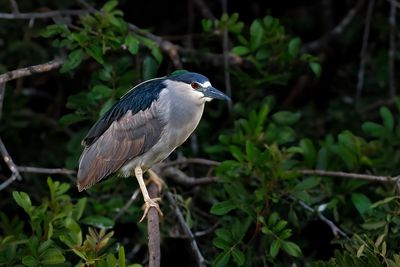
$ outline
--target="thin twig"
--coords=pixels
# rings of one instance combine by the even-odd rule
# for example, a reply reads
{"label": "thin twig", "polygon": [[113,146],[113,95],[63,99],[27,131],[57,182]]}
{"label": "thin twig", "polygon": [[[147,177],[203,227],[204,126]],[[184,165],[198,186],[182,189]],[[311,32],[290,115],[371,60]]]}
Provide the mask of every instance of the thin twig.
{"label": "thin twig", "polygon": [[4,161],[6,163],[12,174],[11,177],[0,185],[0,190],[2,190],[8,186],[10,184],[16,180],[22,180],[22,178],[16,166],[8,152],[3,142],[0,137],[0,154],[1,154]]}
{"label": "thin twig", "polygon": [[347,234],[337,226],[336,225],[336,224],[323,215],[318,209],[315,209],[311,207],[307,204],[301,200],[298,199],[293,196],[289,196],[289,199],[300,204],[304,209],[313,213],[316,213],[320,219],[324,222],[330,227],[332,232],[336,237],[340,235],[344,237],[348,238]]}
{"label": "thin twig", "polygon": [[329,41],[342,33],[343,31],[350,23],[361,8],[363,6],[364,0],[359,0],[352,9],[350,9],[348,13],[346,15],[330,32],[324,35],[320,38],[317,40],[304,44],[304,45],[301,50],[303,52],[308,52],[315,51],[325,46]]}
{"label": "thin twig", "polygon": [[367,56],[368,43],[370,31],[371,21],[375,3],[375,0],[370,0],[368,5],[367,12],[365,19],[365,25],[362,42],[362,46],[360,54],[360,64],[358,72],[358,78],[356,90],[356,105],[359,105],[359,103],[361,96],[364,84],[365,68],[367,61]]}
{"label": "thin twig", "polygon": [[16,180],[18,179],[18,176],[14,173],[13,173],[10,178],[7,179],[7,180],[0,184],[0,191],[1,191],[7,187]]}
{"label": "thin twig", "polygon": [[206,261],[203,256],[198,246],[194,236],[191,230],[187,224],[186,223],[184,217],[177,204],[174,195],[170,192],[166,192],[165,196],[170,204],[174,213],[176,216],[181,227],[184,232],[185,235],[189,237],[190,241],[191,248],[196,260],[197,264],[197,266],[202,267],[206,266]]}
{"label": "thin twig", "polygon": [[346,178],[357,179],[374,181],[387,182],[398,182],[398,181],[400,177],[398,176],[394,177],[388,176],[379,176],[364,174],[353,173],[339,172],[334,171],[316,170],[311,170],[305,169],[307,170],[300,170],[297,172],[307,175],[313,175],[326,176],[335,177]]}
{"label": "thin twig", "polygon": [[398,2],[396,1],[398,0],[386,0],[389,2],[395,6],[395,7],[400,8],[400,3]]}
{"label": "thin twig", "polygon": [[87,10],[58,10],[56,11],[37,12],[23,13],[0,13],[0,19],[14,20],[19,19],[25,20],[38,19],[44,19],[57,17],[64,16],[79,16],[83,14],[89,13],[89,11]]}
{"label": "thin twig", "polygon": [[179,165],[186,164],[195,164],[213,166],[217,166],[221,163],[217,161],[200,158],[185,158],[183,159],[179,159],[174,161],[168,162],[164,162],[159,164],[160,168],[162,168]]}
{"label": "thin twig", "polygon": [[50,174],[56,174],[71,175],[76,173],[76,171],[68,169],[62,168],[43,168],[39,167],[23,166],[17,166],[17,168],[19,172],[30,173]]}
{"label": "thin twig", "polygon": [[[148,223],[147,229],[148,231],[148,239],[149,261],[149,267],[159,267],[161,259],[160,244],[160,238],[159,219],[160,221],[159,215],[157,209],[153,208],[149,209],[147,217]],[[152,181],[148,186],[149,197],[153,199],[159,197],[158,186]]]}
{"label": "thin twig", "polygon": [[397,9],[395,4],[392,0],[392,2],[390,2],[390,9],[389,24],[390,28],[389,47],[388,54],[389,82],[389,95],[391,98],[395,97],[396,93],[396,87],[395,80],[396,76],[395,69],[395,61],[396,39],[396,34],[397,30],[396,23],[396,11]]}
{"label": "thin twig", "polygon": [[138,198],[140,192],[139,188],[135,190],[129,200],[119,211],[114,217],[113,220],[115,223],[122,215],[122,214],[126,212],[129,208],[137,199],[137,196]]}
{"label": "thin twig", "polygon": [[49,71],[55,69],[59,67],[63,64],[63,60],[59,58],[58,58],[51,61],[41,64],[27,67],[19,69],[14,70],[0,75],[0,84],[15,79],[20,78],[38,73],[48,72]]}
{"label": "thin twig", "polygon": [[217,177],[210,177],[196,178],[187,176],[185,173],[178,169],[173,167],[168,167],[162,170],[162,175],[163,177],[167,177],[174,181],[175,182],[183,186],[196,186],[213,183],[217,181]]}
{"label": "thin twig", "polygon": [[20,13],[17,2],[14,0],[10,0],[11,9],[14,14],[16,14]]}
{"label": "thin twig", "polygon": [[203,0],[194,0],[195,5],[196,4],[200,11],[203,16],[204,17],[208,19],[215,20],[216,18],[206,4]]}
{"label": "thin twig", "polygon": [[0,83],[0,120],[1,120],[3,108],[3,105],[5,93],[5,87],[6,83],[4,82],[5,83]]}

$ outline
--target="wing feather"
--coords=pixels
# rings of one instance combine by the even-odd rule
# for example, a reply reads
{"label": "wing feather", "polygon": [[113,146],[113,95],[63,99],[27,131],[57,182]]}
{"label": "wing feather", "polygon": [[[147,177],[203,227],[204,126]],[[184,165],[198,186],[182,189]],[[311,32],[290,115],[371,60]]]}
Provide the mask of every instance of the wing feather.
{"label": "wing feather", "polygon": [[77,181],[78,190],[81,191],[91,186],[107,176],[118,171],[124,164],[136,157],[146,152],[155,145],[160,136],[165,124],[157,114],[156,110],[158,105],[158,100],[147,109],[133,114],[130,110],[118,120],[111,123],[110,127],[90,145],[85,147],[80,159]]}

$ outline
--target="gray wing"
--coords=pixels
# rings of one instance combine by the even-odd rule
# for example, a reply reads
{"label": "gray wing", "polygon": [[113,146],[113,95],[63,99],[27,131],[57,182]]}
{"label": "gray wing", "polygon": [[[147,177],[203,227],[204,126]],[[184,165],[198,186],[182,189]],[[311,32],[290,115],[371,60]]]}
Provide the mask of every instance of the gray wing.
{"label": "gray wing", "polygon": [[130,110],[118,120],[113,122],[107,130],[93,143],[89,146],[86,146],[80,158],[79,167],[77,178],[77,184],[79,192],[86,189],[99,181],[105,177],[119,170],[125,163],[138,156],[146,152],[155,145],[158,140],[165,125],[161,119],[157,114],[156,109],[159,103],[155,102],[147,109],[134,114]]}

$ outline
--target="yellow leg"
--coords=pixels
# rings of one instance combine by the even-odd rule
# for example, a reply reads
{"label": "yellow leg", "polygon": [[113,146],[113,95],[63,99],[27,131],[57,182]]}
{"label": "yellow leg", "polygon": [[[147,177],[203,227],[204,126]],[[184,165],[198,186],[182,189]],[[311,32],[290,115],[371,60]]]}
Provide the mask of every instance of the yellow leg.
{"label": "yellow leg", "polygon": [[145,182],[146,185],[151,182],[155,183],[157,185],[159,193],[160,192],[161,192],[164,185],[165,187],[165,183],[153,170],[149,169],[148,171],[149,175],[149,179]]}
{"label": "yellow leg", "polygon": [[140,166],[135,167],[135,175],[137,179],[145,202],[144,207],[145,208],[144,213],[141,219],[140,220],[141,223],[145,217],[146,217],[149,210],[152,207],[156,208],[162,218],[163,214],[157,202],[158,201],[160,201],[160,198],[157,198],[151,199],[149,195],[145,184],[143,178],[143,172]]}

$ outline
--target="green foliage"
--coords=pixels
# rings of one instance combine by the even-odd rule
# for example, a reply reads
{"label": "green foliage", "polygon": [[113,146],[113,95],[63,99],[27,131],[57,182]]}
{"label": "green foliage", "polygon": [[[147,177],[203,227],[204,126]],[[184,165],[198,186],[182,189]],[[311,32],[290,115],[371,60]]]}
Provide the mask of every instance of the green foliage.
{"label": "green foliage", "polygon": [[[1,214],[0,228],[4,234],[0,239],[0,264],[6,266],[27,266],[31,267],[38,266],[52,266],[62,264],[62,266],[71,266],[71,264],[76,264],[76,266],[116,266],[117,259],[114,255],[117,251],[112,241],[113,231],[106,233],[105,228],[101,228],[99,232],[93,228],[87,228],[88,232],[84,240],[80,223],[84,223],[87,219],[82,219],[88,199],[84,198],[79,199],[76,203],[72,202],[70,196],[66,194],[71,185],[54,181],[49,177],[47,181],[50,193],[49,198],[44,198],[38,206],[33,205],[29,196],[24,192],[20,192],[14,191],[12,195],[15,201],[24,211],[29,217],[30,230],[23,232],[23,222],[16,218],[10,223],[5,215]],[[125,266],[125,257],[123,245],[119,247],[118,258],[119,266]]]}

